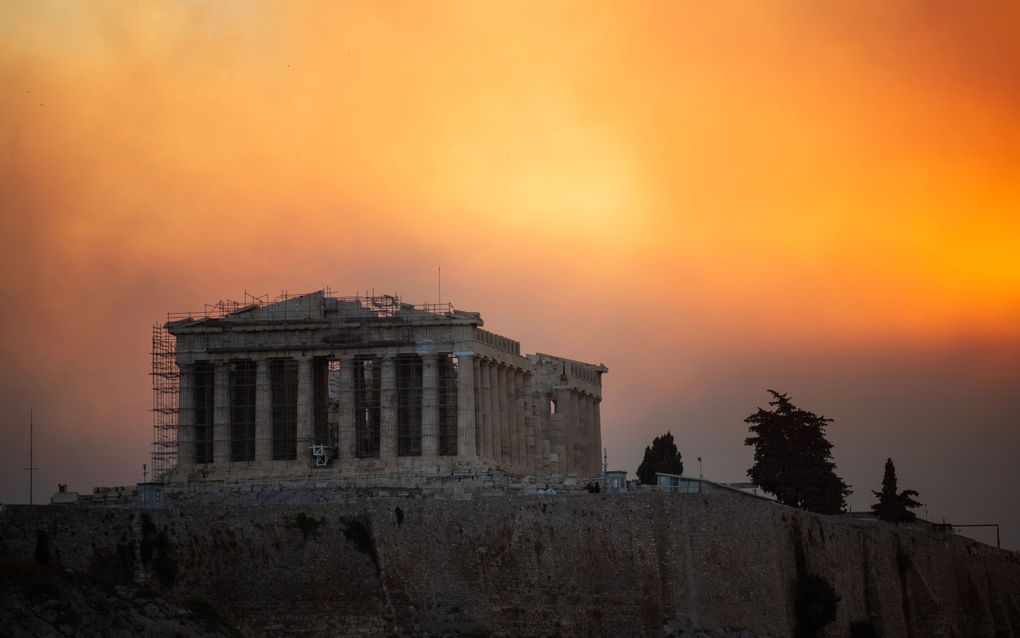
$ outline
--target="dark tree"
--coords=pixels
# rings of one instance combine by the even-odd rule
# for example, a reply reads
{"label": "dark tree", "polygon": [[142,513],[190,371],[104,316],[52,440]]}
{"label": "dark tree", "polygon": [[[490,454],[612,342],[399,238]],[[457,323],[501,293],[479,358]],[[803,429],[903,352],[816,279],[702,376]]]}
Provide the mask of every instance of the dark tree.
{"label": "dark tree", "polygon": [[912,522],[916,519],[916,515],[909,510],[922,505],[913,498],[918,496],[918,492],[911,490],[897,491],[897,479],[893,462],[891,458],[886,461],[881,491],[871,491],[879,499],[871,508],[880,520],[897,523]]}
{"label": "dark tree", "polygon": [[683,467],[682,458],[671,433],[667,431],[664,435],[654,438],[651,447],[646,447],[643,459],[637,471],[638,478],[641,484],[656,484],[656,473],[683,474]]}
{"label": "dark tree", "polygon": [[784,504],[824,514],[835,514],[846,508],[846,496],[852,492],[846,483],[835,474],[835,465],[831,459],[831,444],[825,439],[825,428],[832,420],[798,408],[791,403],[787,395],[769,389],[774,399],[769,402],[771,410],[759,409],[745,420],[752,435],[745,440],[745,444],[754,446],[754,466],[747,471],[751,480],[765,491],[775,495],[778,501]]}

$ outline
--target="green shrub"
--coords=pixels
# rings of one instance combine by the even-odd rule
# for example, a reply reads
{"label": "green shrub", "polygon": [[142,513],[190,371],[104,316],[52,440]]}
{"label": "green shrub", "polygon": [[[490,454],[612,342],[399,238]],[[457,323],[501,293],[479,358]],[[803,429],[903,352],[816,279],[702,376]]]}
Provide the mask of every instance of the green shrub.
{"label": "green shrub", "polygon": [[795,609],[797,625],[795,636],[799,638],[814,638],[819,635],[822,628],[835,620],[839,597],[830,583],[824,577],[814,574],[804,573],[797,580],[795,584]]}
{"label": "green shrub", "polygon": [[141,561],[146,564],[151,564],[161,584],[170,588],[175,584],[178,571],[178,565],[172,554],[172,546],[165,533],[157,528],[147,513],[142,513],[142,539],[140,545]]}
{"label": "green shrub", "polygon": [[353,543],[358,550],[368,555],[378,569],[379,565],[376,545],[370,527],[365,523],[358,519],[346,519],[345,522],[344,536],[347,541]]}
{"label": "green shrub", "polygon": [[296,515],[295,520],[295,524],[302,532],[304,540],[307,541],[310,535],[317,534],[317,530],[325,523],[325,519],[321,517],[317,519],[308,516],[302,512]]}

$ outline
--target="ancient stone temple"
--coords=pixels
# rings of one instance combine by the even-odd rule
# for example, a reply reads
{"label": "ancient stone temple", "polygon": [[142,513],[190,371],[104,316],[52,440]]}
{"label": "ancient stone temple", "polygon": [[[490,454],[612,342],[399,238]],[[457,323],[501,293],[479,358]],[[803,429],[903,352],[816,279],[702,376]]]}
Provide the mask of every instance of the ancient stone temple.
{"label": "ancient stone temple", "polygon": [[517,341],[484,330],[480,314],[455,310],[451,305],[409,305],[394,296],[336,297],[321,291],[271,302],[236,305],[223,312],[170,320],[164,327],[177,341],[171,355],[179,373],[179,393],[172,435],[176,466],[166,470],[171,481],[288,477],[373,477],[391,475],[459,475],[495,470],[516,476],[593,478],[601,475],[600,401],[602,376],[608,368],[544,354],[522,355]]}

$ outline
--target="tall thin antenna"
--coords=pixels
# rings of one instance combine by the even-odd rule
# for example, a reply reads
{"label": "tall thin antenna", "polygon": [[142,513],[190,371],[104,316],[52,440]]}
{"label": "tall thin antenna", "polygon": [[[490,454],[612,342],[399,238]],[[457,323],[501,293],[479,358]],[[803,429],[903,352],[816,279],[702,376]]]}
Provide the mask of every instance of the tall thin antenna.
{"label": "tall thin antenna", "polygon": [[438,293],[437,304],[442,304],[441,285],[441,265],[438,269]]}
{"label": "tall thin antenna", "polygon": [[34,430],[33,406],[30,406],[30,440],[29,461],[29,465],[26,469],[29,473],[29,489],[30,505],[34,504],[34,496],[33,492],[34,482],[34,471],[38,468],[34,467],[33,458]]}

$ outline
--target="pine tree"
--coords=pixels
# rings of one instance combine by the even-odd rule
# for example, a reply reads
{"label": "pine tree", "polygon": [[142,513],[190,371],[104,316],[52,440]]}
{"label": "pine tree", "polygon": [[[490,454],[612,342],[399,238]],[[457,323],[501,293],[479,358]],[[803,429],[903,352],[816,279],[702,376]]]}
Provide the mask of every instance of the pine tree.
{"label": "pine tree", "polygon": [[906,490],[898,492],[897,480],[894,465],[892,459],[888,458],[885,465],[881,491],[871,491],[879,499],[871,508],[880,520],[897,523],[908,522],[913,522],[917,517],[910,509],[920,507],[921,503],[912,498],[918,496],[918,492],[914,490]]}
{"label": "pine tree", "polygon": [[654,438],[651,447],[646,447],[643,459],[637,471],[640,484],[656,484],[656,473],[663,473],[679,475],[683,473],[682,457],[675,443],[671,432],[667,431],[664,435]]}
{"label": "pine tree", "polygon": [[752,435],[745,439],[745,444],[754,446],[754,466],[748,470],[748,475],[756,485],[775,496],[780,503],[824,514],[836,514],[846,508],[846,496],[852,492],[845,482],[835,474],[835,465],[831,459],[831,444],[825,439],[825,428],[832,420],[798,408],[791,403],[787,395],[768,389],[774,398],[769,404],[774,409],[766,410],[760,409],[745,420]]}

